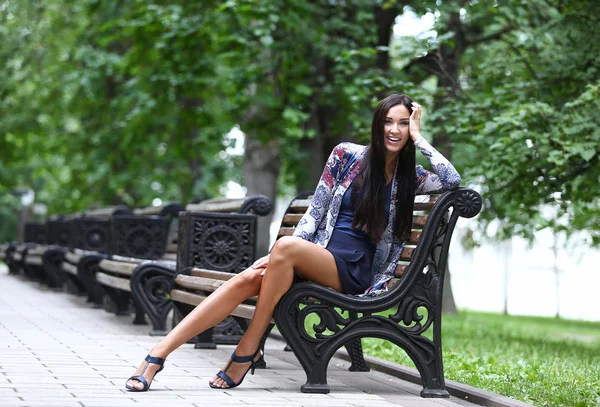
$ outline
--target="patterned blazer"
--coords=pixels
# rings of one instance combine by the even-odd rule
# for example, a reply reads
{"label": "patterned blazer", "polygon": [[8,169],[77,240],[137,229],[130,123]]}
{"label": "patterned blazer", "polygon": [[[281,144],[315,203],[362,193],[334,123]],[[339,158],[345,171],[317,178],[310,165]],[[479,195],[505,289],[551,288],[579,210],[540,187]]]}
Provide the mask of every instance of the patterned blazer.
{"label": "patterned blazer", "polygon": [[[335,226],[344,194],[360,171],[368,147],[351,143],[341,143],[334,148],[328,159],[322,175],[315,191],[313,199],[306,212],[298,224],[293,235],[326,248]],[[393,233],[393,226],[395,221],[396,207],[393,203],[396,201],[398,182],[394,176],[392,187],[391,198],[388,221],[381,239],[377,244],[373,263],[371,269],[371,278],[372,286],[362,295],[376,295],[387,290],[387,284],[394,276],[395,269],[405,242],[398,239]],[[420,165],[416,167],[416,194],[430,194],[456,188],[460,185],[461,177],[450,162],[424,139],[420,139],[415,145],[429,161],[433,169],[433,173],[426,170]]]}

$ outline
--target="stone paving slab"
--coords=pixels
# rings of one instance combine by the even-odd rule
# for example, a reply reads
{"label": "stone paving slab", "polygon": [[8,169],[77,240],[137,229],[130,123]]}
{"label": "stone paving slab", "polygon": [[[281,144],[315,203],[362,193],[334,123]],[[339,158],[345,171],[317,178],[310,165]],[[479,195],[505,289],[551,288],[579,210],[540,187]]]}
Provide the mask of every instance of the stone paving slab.
{"label": "stone paving slab", "polygon": [[148,335],[150,326],[132,326],[132,317],[119,317],[91,307],[83,297],[49,290],[38,284],[19,276],[8,275],[5,267],[0,265],[0,391],[0,406],[59,406],[63,407],[122,406],[284,406],[378,407],[397,406],[411,407],[468,406],[476,405],[453,397],[449,399],[424,399],[419,396],[420,386],[380,372],[359,373],[346,371],[350,363],[338,358],[332,359],[328,373],[331,394],[301,394],[300,387],[306,380],[305,374],[292,353],[283,351],[284,343],[275,339],[268,339],[266,357],[268,368],[247,376],[242,386],[229,390],[215,390],[208,387],[208,379],[221,368],[233,350],[233,346],[220,346],[215,350],[197,350],[187,343],[170,356],[163,371],[156,377],[148,393],[129,393],[124,387],[125,381],[143,359],[157,339]]}

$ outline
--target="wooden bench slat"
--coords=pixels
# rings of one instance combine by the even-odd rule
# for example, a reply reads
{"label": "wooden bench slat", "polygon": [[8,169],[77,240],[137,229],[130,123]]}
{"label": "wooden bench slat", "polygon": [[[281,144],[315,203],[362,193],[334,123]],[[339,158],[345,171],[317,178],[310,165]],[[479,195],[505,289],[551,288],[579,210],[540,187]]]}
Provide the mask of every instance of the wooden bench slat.
{"label": "wooden bench slat", "polygon": [[165,253],[159,260],[159,261],[174,262],[178,261],[177,260],[177,253]]}
{"label": "wooden bench slat", "polygon": [[281,227],[279,230],[277,237],[278,238],[282,237],[283,236],[292,236],[294,232],[295,228],[293,227]]}
{"label": "wooden bench slat", "polygon": [[186,207],[186,211],[195,212],[237,212],[248,198],[231,199],[225,198],[217,198],[203,201],[197,204],[188,204]]}
{"label": "wooden bench slat", "polygon": [[135,215],[144,216],[153,216],[160,215],[161,211],[168,205],[158,205],[160,206],[148,207],[140,208],[136,208],[132,211]]}
{"label": "wooden bench slat", "polygon": [[283,218],[282,222],[282,226],[296,226],[303,216],[303,213],[294,213],[296,214],[287,213]]}
{"label": "wooden bench slat", "polygon": [[[188,292],[181,290],[175,289],[171,291],[171,299],[174,301],[196,306],[206,299],[207,297],[203,295]],[[240,304],[230,315],[241,317],[247,319],[251,319],[254,315],[255,309],[254,305]]]}
{"label": "wooden bench slat", "polygon": [[22,254],[18,252],[15,251],[15,252],[12,257],[13,260],[17,262],[23,261],[22,260]]}
{"label": "wooden bench slat", "polygon": [[84,256],[98,254],[100,253],[96,251],[77,249],[79,248],[75,248],[72,252],[82,257]]}
{"label": "wooden bench slat", "polygon": [[29,265],[31,265],[42,266],[43,264],[42,257],[38,255],[30,255],[28,254],[25,259],[25,263]]}
{"label": "wooden bench slat", "polygon": [[410,262],[410,261],[412,258],[413,253],[415,249],[414,247],[404,247],[401,253],[400,258],[401,261],[405,261]]}
{"label": "wooden bench slat", "polygon": [[431,210],[437,201],[439,197],[439,195],[419,195],[415,197],[414,206],[414,210]]}
{"label": "wooden bench slat", "polygon": [[77,276],[78,276],[78,271],[77,266],[74,265],[66,262],[63,262],[61,265],[61,269],[66,272],[72,275]]}
{"label": "wooden bench slat", "polygon": [[32,248],[28,250],[28,256],[31,255],[35,255],[39,256],[43,255],[48,248],[48,246],[43,245],[39,245],[37,246]]}
{"label": "wooden bench slat", "polygon": [[127,263],[134,264],[138,264],[142,262],[147,260],[148,259],[143,259],[137,258],[127,257],[116,255],[112,255],[110,260],[117,262]]}
{"label": "wooden bench slat", "polygon": [[309,199],[297,199],[292,202],[288,210],[290,212],[297,213],[301,212],[302,213],[306,212],[306,211],[310,204],[312,200],[312,198],[307,198]]}
{"label": "wooden bench slat", "polygon": [[100,260],[99,266],[101,270],[124,276],[130,277],[135,269],[140,264],[134,263],[128,263],[119,261],[107,260]]}
{"label": "wooden bench slat", "polygon": [[[283,222],[285,225],[285,227],[281,227],[278,235],[284,236],[286,235],[291,235],[291,233],[289,234],[288,233],[290,229],[293,233],[294,228],[302,217],[304,215],[298,214],[285,214]],[[425,224],[427,219],[427,215],[418,215],[413,217],[413,227],[423,228]]]}
{"label": "wooden bench slat", "polygon": [[413,245],[417,244],[421,236],[422,232],[420,231],[411,231],[411,233],[407,242],[408,244],[412,244]]}
{"label": "wooden bench slat", "polygon": [[115,211],[115,210],[123,208],[122,206],[110,206],[108,207],[89,210],[88,210],[84,212],[84,216],[108,216],[112,215]]}
{"label": "wooden bench slat", "polygon": [[[283,236],[292,236],[294,232],[295,228],[293,227],[281,227],[279,230],[277,238],[279,238]],[[409,237],[408,243],[411,244],[416,244],[418,241],[420,237],[422,232],[420,231],[412,231]],[[423,220],[419,220],[420,223]]]}
{"label": "wooden bench slat", "polygon": [[70,263],[75,264],[77,264],[83,256],[82,255],[71,252],[67,252],[65,255],[65,260]]}
{"label": "wooden bench slat", "polygon": [[[209,270],[199,270],[198,274],[199,274],[204,276],[194,275],[189,276],[187,275],[176,275],[175,282],[177,286],[193,290],[200,291],[214,292],[214,291],[227,282],[227,280],[235,275],[230,273],[213,272]],[[258,299],[257,295],[248,299],[249,301],[255,303]],[[216,273],[221,274],[214,277],[206,277],[209,275],[215,275]],[[225,274],[229,274],[229,276],[225,276]]]}
{"label": "wooden bench slat", "polygon": [[182,275],[178,275],[175,279],[175,283],[179,286],[185,288],[200,291],[204,291],[213,292],[225,283],[226,281],[207,278],[202,277]]}
{"label": "wooden bench slat", "polygon": [[[291,222],[289,223],[294,223],[294,219],[301,213],[304,214],[308,208],[310,204],[312,199],[298,199],[293,202],[290,206],[288,213],[284,216],[284,223]],[[415,197],[414,206],[414,210],[430,210],[438,200],[439,195],[419,195]],[[298,219],[295,223],[303,216],[300,215]]]}
{"label": "wooden bench slat", "polygon": [[[395,277],[402,277],[408,266],[409,265],[399,264],[396,269],[394,273]],[[387,287],[390,288],[392,287]]]}
{"label": "wooden bench slat", "polygon": [[420,215],[416,216],[413,216],[413,227],[422,228],[425,226],[427,220],[427,216],[425,215]]}
{"label": "wooden bench slat", "polygon": [[230,279],[235,276],[235,274],[226,272],[221,272],[207,269],[195,268],[191,270],[191,276],[210,278],[226,281]]}
{"label": "wooden bench slat", "polygon": [[127,291],[129,292],[131,290],[130,283],[130,279],[125,279],[118,277],[113,276],[100,272],[96,272],[96,280],[102,284],[105,285],[116,288],[120,290]]}

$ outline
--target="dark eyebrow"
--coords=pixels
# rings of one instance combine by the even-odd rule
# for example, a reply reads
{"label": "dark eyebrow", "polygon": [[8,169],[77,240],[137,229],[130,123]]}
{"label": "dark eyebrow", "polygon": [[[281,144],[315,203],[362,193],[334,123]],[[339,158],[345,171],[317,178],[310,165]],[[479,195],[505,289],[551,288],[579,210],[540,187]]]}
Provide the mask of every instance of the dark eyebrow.
{"label": "dark eyebrow", "polygon": [[[400,121],[407,120],[411,119],[409,118],[411,117],[407,117],[405,118],[400,118]],[[391,117],[387,117],[386,115],[386,120],[392,120],[392,118]]]}

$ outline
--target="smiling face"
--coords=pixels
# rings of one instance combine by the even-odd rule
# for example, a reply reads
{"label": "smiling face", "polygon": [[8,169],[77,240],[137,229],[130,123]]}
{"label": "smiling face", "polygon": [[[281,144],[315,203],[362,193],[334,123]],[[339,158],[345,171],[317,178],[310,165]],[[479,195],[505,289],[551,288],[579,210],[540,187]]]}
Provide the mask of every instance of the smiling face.
{"label": "smiling face", "polygon": [[401,104],[399,104],[390,108],[386,114],[384,128],[384,144],[386,152],[386,156],[391,157],[397,157],[400,152],[407,142],[409,138],[409,123],[410,113],[407,107]]}

